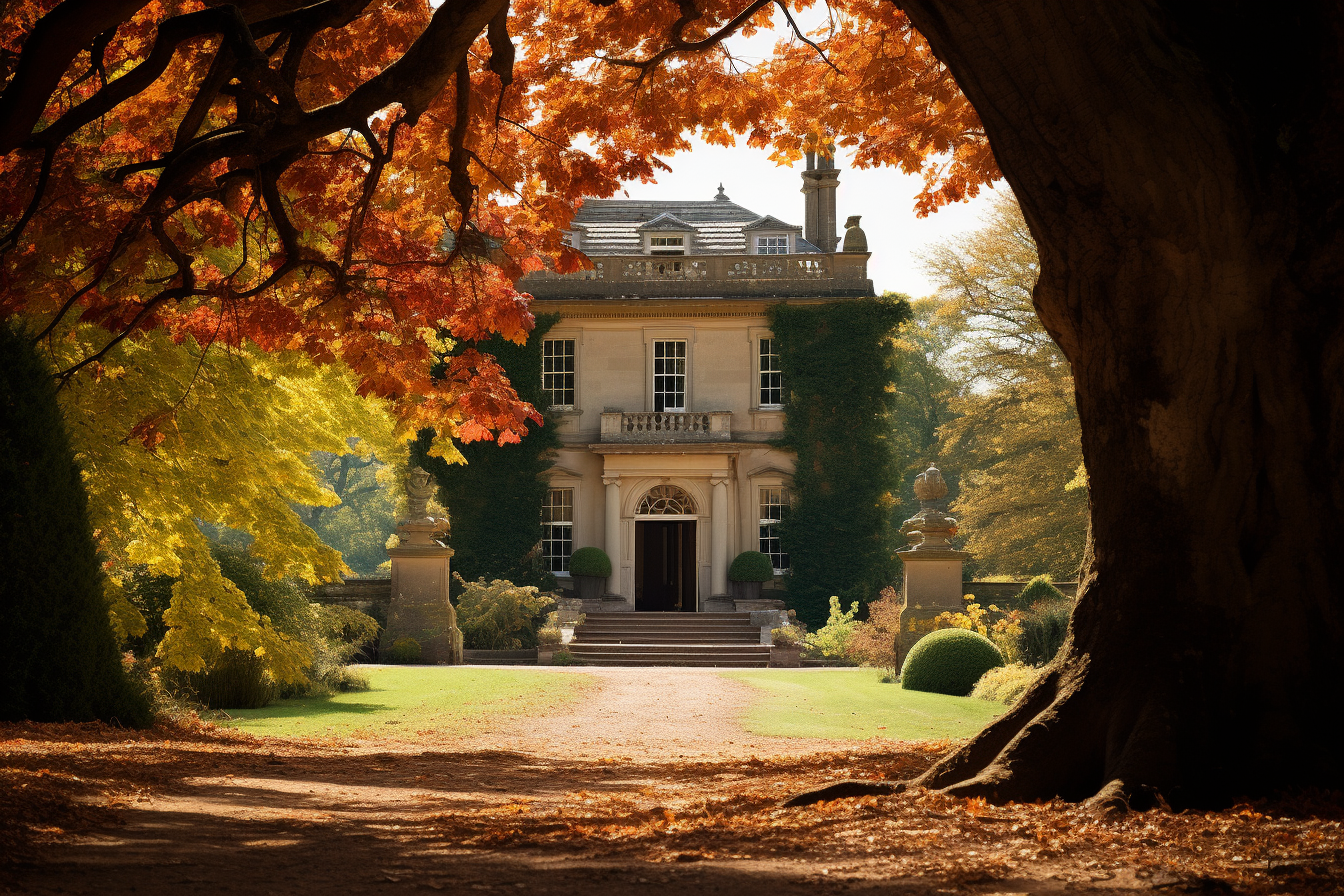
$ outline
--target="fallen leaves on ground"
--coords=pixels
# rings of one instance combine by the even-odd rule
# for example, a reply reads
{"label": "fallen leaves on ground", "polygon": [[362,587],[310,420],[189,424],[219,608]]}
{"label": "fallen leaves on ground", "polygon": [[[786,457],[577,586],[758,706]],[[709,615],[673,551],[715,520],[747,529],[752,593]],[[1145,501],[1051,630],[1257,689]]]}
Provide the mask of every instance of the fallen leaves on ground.
{"label": "fallen leaves on ground", "polygon": [[[1275,894],[1338,893],[1344,880],[1344,799],[1339,794],[1308,793],[1211,812],[1150,811],[1107,817],[1061,801],[999,806],[918,789],[888,796],[843,799],[800,808],[779,808],[783,798],[838,778],[903,779],[916,775],[951,747],[947,743],[871,743],[854,750],[795,757],[728,756],[716,761],[571,760],[503,751],[456,752],[389,742],[260,738],[208,726],[129,733],[101,725],[0,725],[0,853],[12,863],[49,862],[71,839],[134,821],[137,806],[161,798],[187,799],[201,788],[247,784],[269,812],[303,835],[362,831],[399,846],[402,863],[443,850],[455,855],[560,856],[646,869],[646,875],[692,863],[755,863],[769,874],[845,881],[918,880],[956,891],[1000,881],[1053,880],[1067,886]],[[264,867],[265,851],[251,851],[249,862]]]}

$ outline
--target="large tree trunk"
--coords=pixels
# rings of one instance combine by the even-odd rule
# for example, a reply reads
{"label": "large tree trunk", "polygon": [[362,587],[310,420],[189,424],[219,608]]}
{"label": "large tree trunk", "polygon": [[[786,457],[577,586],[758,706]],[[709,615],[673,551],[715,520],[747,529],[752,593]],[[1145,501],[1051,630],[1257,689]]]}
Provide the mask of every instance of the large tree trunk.
{"label": "large tree trunk", "polygon": [[1091,554],[1065,648],[1038,685],[1007,715],[923,777],[923,784],[1002,801],[1052,797],[1123,801],[1159,793],[1172,801],[1203,803],[1308,783],[1340,787],[1344,680],[1344,332],[1343,327],[1344,211],[1344,12],[1339,4],[1186,4],[1097,0],[1021,0],[1011,3],[900,2],[975,105],[1039,246],[1042,268],[1034,299],[1041,319],[1072,362],[1092,499]]}

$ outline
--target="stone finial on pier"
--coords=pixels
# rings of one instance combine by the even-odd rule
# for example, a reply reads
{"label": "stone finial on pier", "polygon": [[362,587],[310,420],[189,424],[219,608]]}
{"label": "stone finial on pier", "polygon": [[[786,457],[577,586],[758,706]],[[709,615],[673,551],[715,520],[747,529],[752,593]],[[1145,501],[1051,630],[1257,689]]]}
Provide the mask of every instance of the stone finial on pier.
{"label": "stone finial on pier", "polygon": [[938,505],[946,496],[948,492],[946,483],[936,466],[931,465],[925,472],[916,477],[914,491],[921,504],[921,510],[902,524],[900,530],[910,542],[911,547],[906,550],[925,551],[946,551],[955,550],[949,540],[957,531],[957,520],[946,514]]}
{"label": "stone finial on pier", "polygon": [[915,480],[914,491],[921,504],[921,510],[903,523],[900,530],[910,540],[910,546],[895,553],[903,565],[902,607],[899,637],[897,643],[898,659],[903,659],[913,644],[935,627],[937,618],[944,612],[960,612],[963,608],[963,562],[972,555],[956,550],[948,540],[957,533],[957,521],[945,513],[939,505],[948,495],[948,487],[937,466],[931,466]]}
{"label": "stone finial on pier", "polygon": [[417,465],[409,471],[404,482],[408,501],[408,517],[397,525],[397,532],[404,546],[441,546],[450,531],[449,519],[427,515],[427,505],[437,486],[431,474]]}

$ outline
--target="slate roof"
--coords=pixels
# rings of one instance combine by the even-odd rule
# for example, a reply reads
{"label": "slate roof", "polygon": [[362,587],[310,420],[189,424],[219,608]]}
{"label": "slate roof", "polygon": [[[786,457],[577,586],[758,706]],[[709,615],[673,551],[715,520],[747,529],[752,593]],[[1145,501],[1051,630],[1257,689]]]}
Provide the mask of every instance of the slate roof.
{"label": "slate roof", "polygon": [[[746,254],[748,230],[775,229],[797,233],[801,228],[748,210],[727,199],[716,199],[705,201],[645,201],[606,199],[586,200],[569,227],[581,233],[580,248],[586,255],[640,255],[643,249],[643,233],[652,230],[665,232],[679,230],[684,225],[693,232],[687,255]],[[816,253],[821,251],[798,235],[795,242],[797,253]]]}

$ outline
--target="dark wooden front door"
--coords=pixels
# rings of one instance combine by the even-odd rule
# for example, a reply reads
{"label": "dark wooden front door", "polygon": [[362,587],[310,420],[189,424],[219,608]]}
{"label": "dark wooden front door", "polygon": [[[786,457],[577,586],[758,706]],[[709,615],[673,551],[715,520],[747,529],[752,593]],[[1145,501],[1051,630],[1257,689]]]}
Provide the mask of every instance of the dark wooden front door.
{"label": "dark wooden front door", "polygon": [[696,610],[696,522],[689,520],[642,520],[636,522],[636,609],[651,611],[683,611],[692,612]]}

